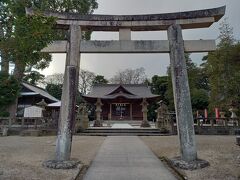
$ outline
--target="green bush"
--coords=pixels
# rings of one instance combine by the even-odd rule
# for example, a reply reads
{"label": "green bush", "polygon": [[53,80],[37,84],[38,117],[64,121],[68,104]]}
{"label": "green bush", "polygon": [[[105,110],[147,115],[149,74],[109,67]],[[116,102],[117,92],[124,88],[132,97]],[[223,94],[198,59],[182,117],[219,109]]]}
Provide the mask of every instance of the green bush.
{"label": "green bush", "polygon": [[9,117],[10,113],[9,115],[9,112],[3,111],[4,112],[0,112],[0,117]]}
{"label": "green bush", "polygon": [[6,74],[0,73],[0,116],[7,116],[9,115],[7,111],[7,107],[12,103],[15,101],[19,94],[20,86],[18,82],[13,76]]}

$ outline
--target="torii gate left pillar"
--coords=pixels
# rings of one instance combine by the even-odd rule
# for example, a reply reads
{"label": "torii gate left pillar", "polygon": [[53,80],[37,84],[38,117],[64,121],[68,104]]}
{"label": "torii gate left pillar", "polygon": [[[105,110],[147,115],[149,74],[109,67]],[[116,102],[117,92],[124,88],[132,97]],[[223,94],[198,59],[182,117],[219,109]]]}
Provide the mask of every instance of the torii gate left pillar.
{"label": "torii gate left pillar", "polygon": [[78,79],[80,60],[80,52],[79,52],[81,36],[81,29],[79,25],[70,25],[70,36],[67,49],[67,57],[64,78],[63,91],[61,99],[62,99],[62,103],[60,112],[59,125],[57,137],[56,152],[56,161],[63,161],[70,160],[72,140],[72,133],[74,129],[75,114],[76,100],[77,91],[78,85]]}

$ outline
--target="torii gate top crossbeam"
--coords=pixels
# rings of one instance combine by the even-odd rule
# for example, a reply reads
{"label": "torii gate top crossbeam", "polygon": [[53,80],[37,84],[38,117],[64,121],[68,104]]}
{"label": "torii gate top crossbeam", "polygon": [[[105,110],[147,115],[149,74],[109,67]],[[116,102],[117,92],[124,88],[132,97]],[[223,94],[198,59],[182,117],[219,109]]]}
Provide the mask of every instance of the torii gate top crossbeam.
{"label": "torii gate top crossbeam", "polygon": [[[218,21],[225,13],[226,6],[222,6],[217,8],[191,11],[172,13],[158,14],[136,15],[82,15],[74,13],[64,13],[48,12],[44,12],[44,16],[52,16],[57,18],[57,23],[59,28],[69,28],[69,25],[73,24],[80,25],[82,30],[101,31],[117,31],[124,28],[131,29],[131,31],[148,31],[163,30],[167,30],[170,25],[175,24],[180,24],[183,29],[202,28],[211,26],[213,23]],[[33,16],[34,12],[31,8],[26,8],[26,13]]]}

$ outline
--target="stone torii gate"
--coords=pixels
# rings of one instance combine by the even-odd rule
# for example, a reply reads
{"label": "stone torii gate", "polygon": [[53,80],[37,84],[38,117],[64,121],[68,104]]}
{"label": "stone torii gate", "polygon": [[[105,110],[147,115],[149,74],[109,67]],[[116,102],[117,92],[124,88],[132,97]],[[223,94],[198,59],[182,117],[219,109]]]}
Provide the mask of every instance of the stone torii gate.
{"label": "stone torii gate", "polygon": [[[137,15],[82,15],[71,13],[64,13],[44,12],[44,16],[52,16],[57,18],[57,23],[56,28],[64,29],[68,29],[70,33],[70,37],[68,41],[56,41],[42,50],[43,52],[56,53],[67,53],[66,65],[64,79],[61,110],[58,132],[56,152],[56,161],[61,162],[70,160],[72,137],[73,129],[75,118],[75,109],[76,93],[78,85],[78,76],[80,60],[80,53],[169,53],[173,87],[178,133],[180,144],[180,161],[186,164],[191,164],[198,161],[197,156],[192,110],[186,65],[184,53],[206,52],[215,50],[215,40],[190,40],[184,41],[182,35],[182,29],[208,28],[215,22],[219,21],[225,13],[225,6],[217,8],[184,12],[161,14]],[[119,41],[89,41],[81,40],[82,31],[119,31]],[[161,31],[166,29],[168,36],[168,40],[145,40],[131,41],[131,31]],[[32,9],[26,9],[27,15],[33,15],[34,13]],[[194,167],[199,166],[195,163]]]}

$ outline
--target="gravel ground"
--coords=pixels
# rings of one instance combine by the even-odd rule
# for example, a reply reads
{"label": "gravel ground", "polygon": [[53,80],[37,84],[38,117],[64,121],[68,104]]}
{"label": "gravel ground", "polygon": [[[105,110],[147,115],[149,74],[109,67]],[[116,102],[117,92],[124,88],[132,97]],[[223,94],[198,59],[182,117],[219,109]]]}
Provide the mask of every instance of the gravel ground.
{"label": "gravel ground", "polygon": [[[4,179],[15,180],[28,180],[32,179],[37,180],[60,180],[71,179],[78,171],[77,169],[69,170],[52,170],[42,167],[43,160],[53,159],[55,150],[55,142],[56,138],[55,136],[39,137],[30,137],[12,136],[7,137],[0,137],[0,180]],[[71,157],[79,160],[85,165],[89,165],[91,161],[95,156],[98,149],[104,140],[104,137],[74,136],[73,140],[72,153]]]}
{"label": "gravel ground", "polygon": [[[4,179],[21,180],[46,180],[44,179],[53,180],[71,179],[76,172],[76,170],[52,170],[44,168],[41,165],[44,160],[52,159],[54,157],[56,137],[52,136],[44,137],[32,137],[10,136],[8,137],[0,137],[0,180]],[[235,180],[240,179],[240,157],[238,161],[236,157],[240,156],[240,147],[235,145],[235,136],[196,136],[197,138],[198,157],[202,159],[210,161],[210,166],[201,170],[187,171],[181,171],[191,180],[197,180],[201,179],[212,180],[219,180],[223,179],[230,180]],[[83,136],[74,136],[73,141],[72,154],[72,158],[78,158],[84,165],[89,165],[95,156],[105,137]],[[178,136],[162,136],[158,137],[140,137],[153,151],[153,152],[159,156],[165,156],[169,158],[179,155],[178,150]]]}
{"label": "gravel ground", "polygon": [[[210,162],[210,166],[199,170],[189,171],[181,171],[191,180],[197,180],[201,179],[208,180],[235,180],[240,179],[240,158],[236,158],[240,156],[240,147],[235,144],[236,140],[236,136],[208,136],[202,135],[200,136],[196,136],[198,153],[198,158],[206,160]],[[161,136],[159,137],[140,137],[152,150],[158,157],[164,156],[170,158],[174,157],[179,155],[178,136]]]}

